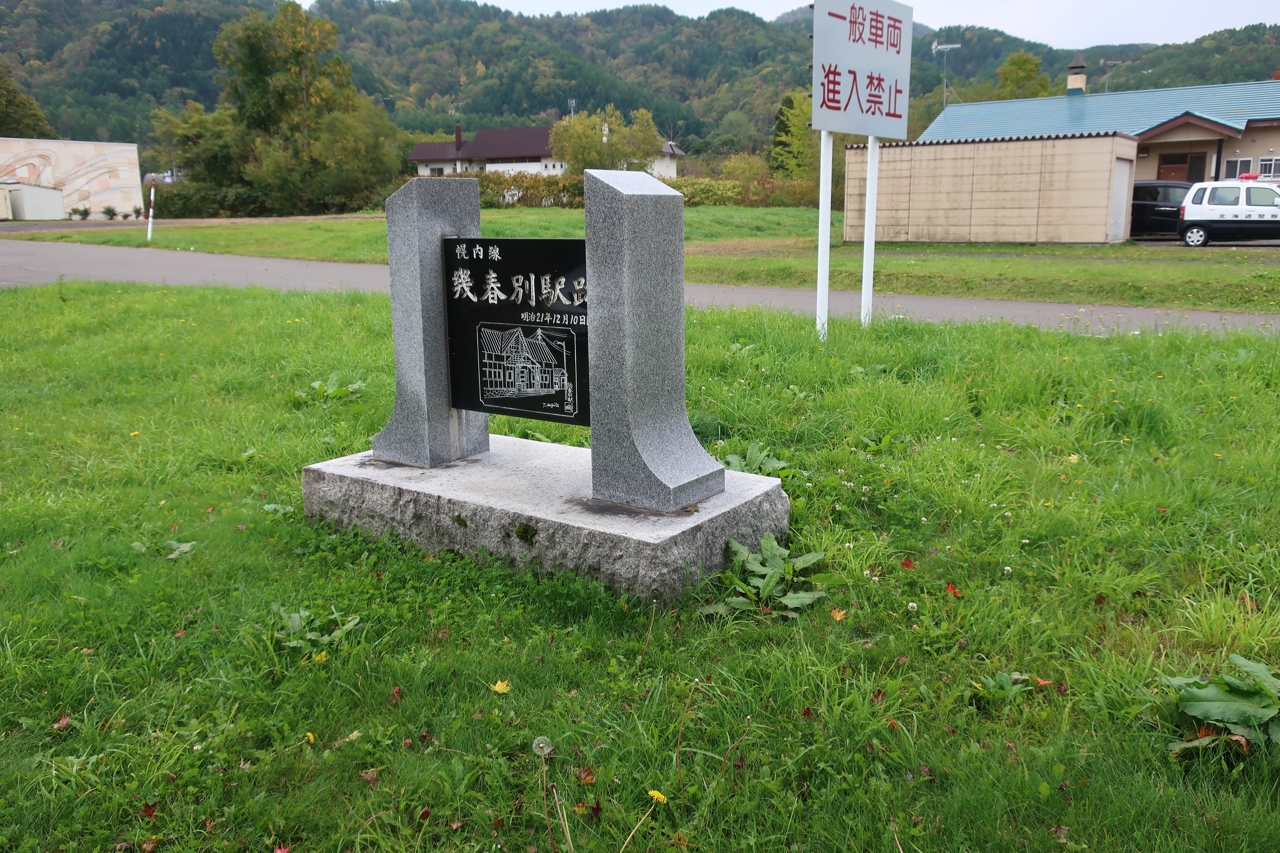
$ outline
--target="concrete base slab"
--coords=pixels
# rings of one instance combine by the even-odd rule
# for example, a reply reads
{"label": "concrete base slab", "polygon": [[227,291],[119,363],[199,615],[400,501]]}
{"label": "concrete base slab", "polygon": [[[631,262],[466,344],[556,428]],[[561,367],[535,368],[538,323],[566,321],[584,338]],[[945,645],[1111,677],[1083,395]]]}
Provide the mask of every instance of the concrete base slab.
{"label": "concrete base slab", "polygon": [[494,554],[523,561],[538,559],[546,570],[566,569],[603,582],[615,589],[646,597],[676,598],[703,578],[724,568],[729,537],[754,547],[766,531],[785,541],[789,520],[789,500],[778,479],[726,470],[724,491],[675,513],[656,512],[592,499],[591,450],[493,435],[489,452],[430,469],[384,462],[367,452],[315,464],[303,469],[303,498],[306,515],[346,527],[357,527],[374,534],[393,532],[430,552],[449,550],[468,553],[482,547]]}

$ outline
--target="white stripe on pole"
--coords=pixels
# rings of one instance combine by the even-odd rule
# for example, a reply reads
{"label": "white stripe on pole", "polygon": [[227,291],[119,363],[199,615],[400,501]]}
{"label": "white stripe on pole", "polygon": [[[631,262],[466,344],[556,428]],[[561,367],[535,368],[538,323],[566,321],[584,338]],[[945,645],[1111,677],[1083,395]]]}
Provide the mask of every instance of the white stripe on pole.
{"label": "white stripe on pole", "polygon": [[148,216],[147,242],[151,242],[154,216],[155,188],[155,179],[153,176],[150,189],[150,206]]}
{"label": "white stripe on pole", "polygon": [[877,194],[878,184],[879,144],[877,136],[868,136],[868,151],[862,277],[861,321],[864,327],[870,324],[872,316],[873,298],[873,283],[875,251]]}
{"label": "white stripe on pole", "polygon": [[821,130],[818,247],[816,326],[820,341],[825,341],[827,336],[831,214],[832,172],[832,158],[833,136],[831,131]]}

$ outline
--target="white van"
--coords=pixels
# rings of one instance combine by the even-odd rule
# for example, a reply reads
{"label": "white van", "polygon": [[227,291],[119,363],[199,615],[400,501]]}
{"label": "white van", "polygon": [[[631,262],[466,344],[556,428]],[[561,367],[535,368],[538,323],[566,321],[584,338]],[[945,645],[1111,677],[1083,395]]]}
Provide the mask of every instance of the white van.
{"label": "white van", "polygon": [[1268,239],[1280,239],[1280,188],[1274,185],[1247,179],[1196,183],[1188,192],[1179,210],[1179,234],[1186,246],[1197,247],[1207,245],[1211,240],[1228,241]]}

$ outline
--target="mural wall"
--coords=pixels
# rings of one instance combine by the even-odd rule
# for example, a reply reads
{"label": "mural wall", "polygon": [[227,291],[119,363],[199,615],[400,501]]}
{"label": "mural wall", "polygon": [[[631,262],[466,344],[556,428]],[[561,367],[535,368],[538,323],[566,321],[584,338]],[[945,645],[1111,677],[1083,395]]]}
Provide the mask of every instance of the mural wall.
{"label": "mural wall", "polygon": [[13,179],[21,183],[54,188],[62,190],[64,211],[87,206],[92,210],[92,218],[101,218],[103,206],[113,206],[119,213],[132,213],[134,207],[144,205],[136,144],[0,137],[0,180]]}

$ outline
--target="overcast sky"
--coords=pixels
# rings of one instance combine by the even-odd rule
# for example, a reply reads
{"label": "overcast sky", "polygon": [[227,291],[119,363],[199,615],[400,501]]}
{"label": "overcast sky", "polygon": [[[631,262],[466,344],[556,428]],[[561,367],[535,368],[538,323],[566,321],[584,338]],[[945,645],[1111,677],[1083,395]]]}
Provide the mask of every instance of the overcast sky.
{"label": "overcast sky", "polygon": [[[1213,31],[1256,23],[1280,23],[1280,3],[1275,0],[1234,0],[1225,6],[1194,0],[1012,0],[920,0],[914,4],[915,20],[930,26],[975,25],[1001,29],[1013,35],[1060,48],[1081,48],[1101,44],[1187,42]],[[770,20],[803,4],[794,0],[739,0],[729,3],[712,0],[669,0],[663,4],[687,16],[702,16],[715,9],[731,5]],[[635,4],[605,0],[490,0],[494,5],[525,14],[581,13]]]}

